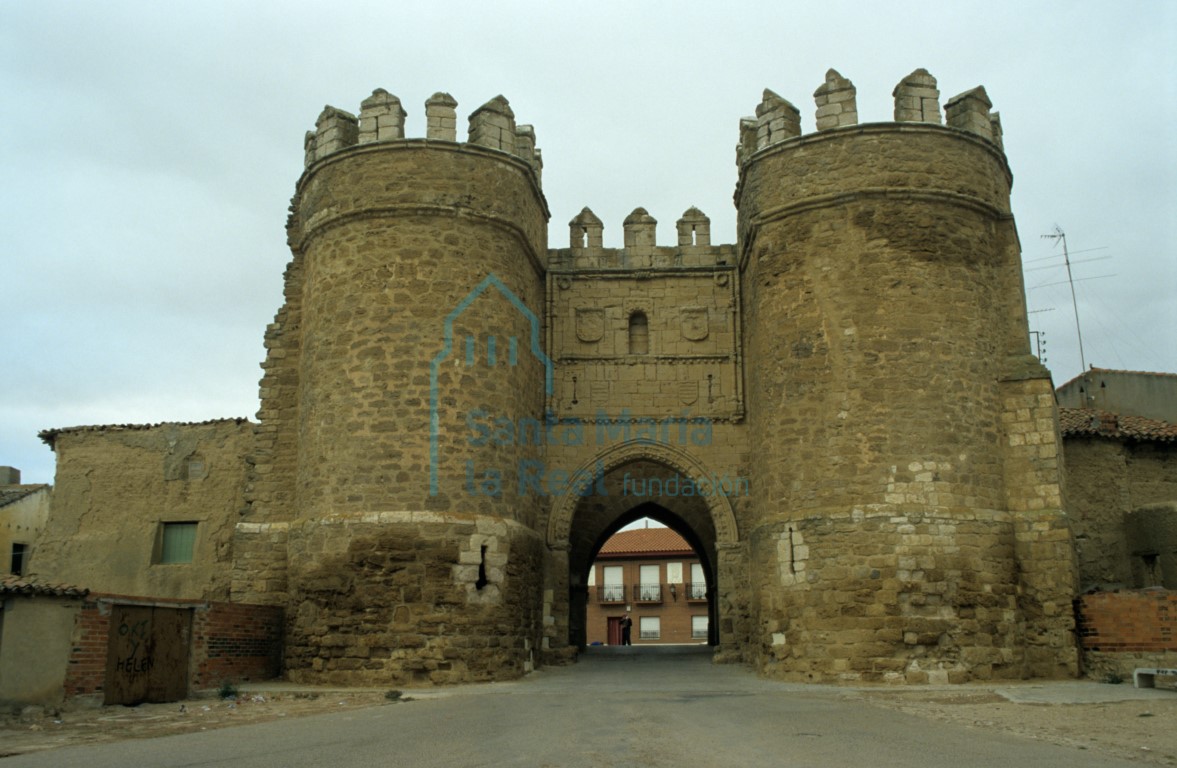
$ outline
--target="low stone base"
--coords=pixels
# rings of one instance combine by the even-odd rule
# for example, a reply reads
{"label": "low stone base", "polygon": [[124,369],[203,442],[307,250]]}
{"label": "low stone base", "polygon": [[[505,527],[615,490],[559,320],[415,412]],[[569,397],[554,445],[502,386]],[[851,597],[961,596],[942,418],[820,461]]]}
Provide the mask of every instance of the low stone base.
{"label": "low stone base", "polygon": [[538,645],[542,544],[535,532],[514,522],[483,516],[464,516],[430,512],[393,511],[315,520],[291,527],[291,564],[291,609],[287,626],[286,660],[289,680],[296,683],[359,686],[448,684],[516,679],[534,669]]}

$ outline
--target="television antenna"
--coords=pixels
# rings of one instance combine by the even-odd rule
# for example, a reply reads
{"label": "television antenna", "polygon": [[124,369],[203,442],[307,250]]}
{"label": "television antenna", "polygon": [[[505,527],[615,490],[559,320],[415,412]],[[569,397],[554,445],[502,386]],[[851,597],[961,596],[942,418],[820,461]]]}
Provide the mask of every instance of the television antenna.
{"label": "television antenna", "polygon": [[1065,233],[1056,223],[1053,233],[1042,235],[1043,239],[1051,239],[1057,242],[1061,241],[1063,247],[1064,257],[1072,298],[1081,364],[1081,371],[1085,373],[1087,369],[1084,352],[1075,291]]}

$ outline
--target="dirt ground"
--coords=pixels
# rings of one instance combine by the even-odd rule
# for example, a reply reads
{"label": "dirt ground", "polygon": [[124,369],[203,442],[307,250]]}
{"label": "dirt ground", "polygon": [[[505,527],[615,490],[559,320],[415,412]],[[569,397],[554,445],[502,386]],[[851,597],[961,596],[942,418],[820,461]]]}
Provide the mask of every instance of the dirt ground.
{"label": "dirt ground", "polygon": [[860,692],[863,700],[873,705],[888,707],[925,718],[988,730],[994,730],[1152,765],[1177,766],[1177,691],[1166,698],[1095,703],[1031,703],[1011,701],[990,689],[982,690],[963,688],[959,691],[921,691],[917,689],[887,690]]}
{"label": "dirt ground", "polygon": [[347,709],[391,704],[383,693],[365,691],[327,694],[307,693],[245,694],[236,699],[198,698],[167,704],[142,704],[133,707],[123,706],[78,707],[59,712],[32,708],[19,715],[0,716],[0,758],[40,750],[207,730]]}
{"label": "dirt ground", "polygon": [[[1177,697],[1115,702],[1075,704],[1018,703],[988,689],[963,687],[958,690],[905,688],[849,689],[839,695],[933,720],[1004,732],[1153,765],[1177,766]],[[198,698],[176,703],[82,708],[61,712],[36,710],[0,718],[0,757],[40,750],[197,731],[333,711],[392,704],[383,691],[242,694],[239,699]],[[407,692],[402,701],[411,701],[413,692]]]}

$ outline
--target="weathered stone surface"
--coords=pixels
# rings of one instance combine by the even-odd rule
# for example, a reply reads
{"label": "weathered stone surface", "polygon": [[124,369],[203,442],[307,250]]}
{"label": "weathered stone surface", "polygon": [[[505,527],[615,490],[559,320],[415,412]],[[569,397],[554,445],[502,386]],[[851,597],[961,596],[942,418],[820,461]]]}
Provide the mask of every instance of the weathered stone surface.
{"label": "weathered stone surface", "polygon": [[[659,246],[653,216],[639,207],[624,223],[624,248],[604,248],[604,223],[587,208],[569,223],[570,247],[549,250],[536,135],[499,96],[471,114],[468,144],[457,142],[454,99],[439,92],[426,103],[427,138],[405,138],[399,99],[377,90],[355,116],[328,107],[305,144],[306,165],[290,209],[284,304],[266,331],[259,426],[199,436],[206,456],[235,457],[238,475],[205,483],[199,504],[245,511],[217,520],[218,566],[201,591],[287,608],[286,663],[292,680],[344,684],[444,683],[517,677],[539,663],[566,663],[585,639],[586,574],[601,543],[621,525],[648,514],[678,527],[697,552],[708,581],[710,637],[720,659],[752,662],[767,675],[804,680],[933,683],[1076,673],[1073,599],[1077,572],[1049,374],[1030,356],[1017,239],[1009,204],[1011,177],[986,95],[978,89],[950,102],[948,126],[941,126],[935,78],[918,69],[895,89],[897,123],[858,123],[855,87],[833,69],[815,95],[818,133],[802,136],[799,110],[771,90],[739,128],[738,244],[711,244],[707,215],[692,207],[676,222],[675,245]],[[65,521],[86,515],[107,460],[81,438],[69,437],[59,479]],[[176,466],[172,447],[152,437],[132,462],[141,468],[164,457],[161,477],[143,485],[145,500]],[[189,590],[189,586],[133,582],[134,592]],[[57,534],[61,553],[75,546],[68,525]]]}

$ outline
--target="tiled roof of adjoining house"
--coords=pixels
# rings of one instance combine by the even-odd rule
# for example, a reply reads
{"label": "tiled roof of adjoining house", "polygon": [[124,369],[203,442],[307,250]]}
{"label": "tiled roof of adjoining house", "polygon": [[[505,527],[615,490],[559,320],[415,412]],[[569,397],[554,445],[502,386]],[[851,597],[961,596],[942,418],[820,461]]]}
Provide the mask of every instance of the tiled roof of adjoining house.
{"label": "tiled roof of adjoining house", "polygon": [[46,484],[24,484],[0,487],[0,507],[13,503],[38,491],[50,487]]}
{"label": "tiled roof of adjoining house", "polygon": [[1064,437],[1073,436],[1094,436],[1118,439],[1163,442],[1177,442],[1177,425],[1164,421],[1088,408],[1069,408],[1059,407],[1061,433]]}
{"label": "tiled roof of adjoining house", "polygon": [[602,546],[598,556],[621,555],[694,553],[684,538],[670,528],[658,527],[629,530],[616,533]]}
{"label": "tiled roof of adjoining house", "polygon": [[69,585],[43,583],[13,575],[9,575],[0,578],[0,595],[12,595],[74,597],[83,597],[89,594],[89,590]]}
{"label": "tiled roof of adjoining house", "polygon": [[80,426],[42,430],[38,435],[42,441],[52,447],[57,436],[62,434],[86,432],[131,431],[140,431],[169,426],[190,427],[226,423],[242,424],[251,421],[245,417],[233,417],[229,418],[214,419],[198,422],[163,422],[152,424],[125,424]]}

